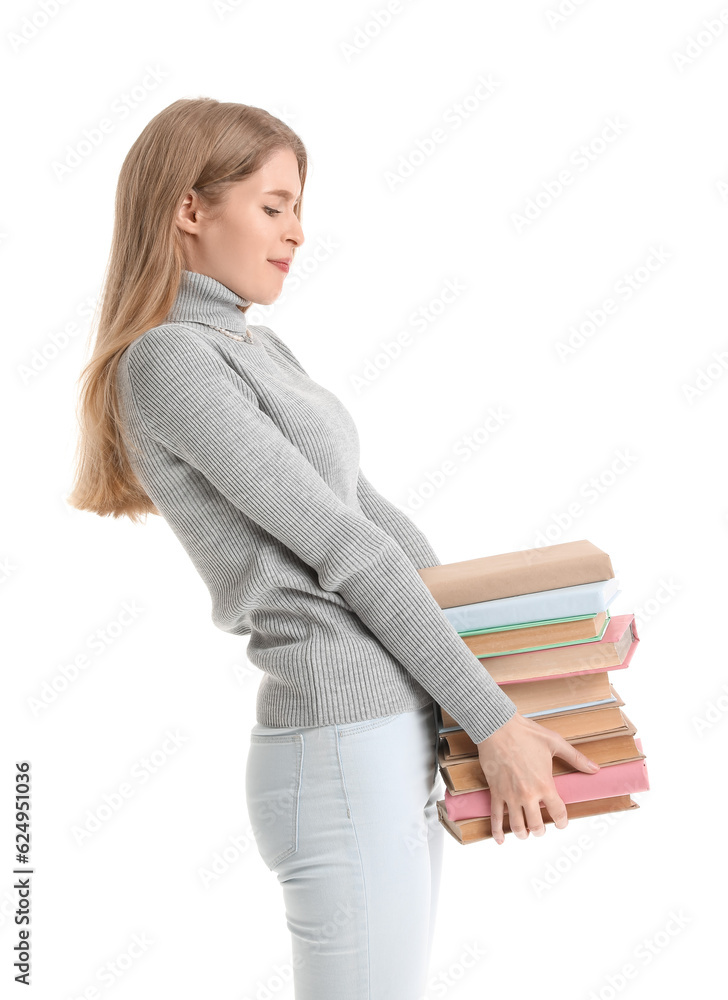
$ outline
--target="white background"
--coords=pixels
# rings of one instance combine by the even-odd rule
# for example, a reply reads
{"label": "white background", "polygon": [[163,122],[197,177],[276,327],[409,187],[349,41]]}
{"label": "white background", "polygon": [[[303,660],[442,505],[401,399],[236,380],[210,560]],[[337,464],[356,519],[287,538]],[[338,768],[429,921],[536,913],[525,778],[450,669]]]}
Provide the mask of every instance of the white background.
{"label": "white background", "polygon": [[[588,819],[536,838],[459,847],[448,835],[429,997],[642,998],[700,990],[722,974],[725,809],[723,783],[728,687],[723,635],[728,516],[725,457],[728,338],[725,310],[728,144],[725,120],[728,8],[686,2],[607,2],[555,3],[402,3],[376,23],[385,4],[146,2],[47,1],[4,6],[2,196],[4,502],[1,607],[5,616],[0,894],[1,982],[13,984],[13,762],[28,758],[33,766],[33,997],[290,998],[290,942],[279,888],[251,841],[242,783],[259,673],[245,658],[245,640],[214,629],[202,580],[161,517],[141,526],[76,511],[64,502],[72,486],[76,389],[110,244],[116,179],[126,152],[151,117],[178,98],[207,96],[265,107],[299,132],[310,154],[302,222],[307,240],[275,306],[250,309],[248,322],[266,322],[288,343],[314,378],[338,394],[357,420],[366,475],[424,529],[443,562],[585,537],[609,553],[623,589],[612,613],[635,612],[642,641],[629,670],[612,677],[646,752],[652,789],[605,831]],[[162,747],[168,730],[185,739],[145,783],[130,777],[140,761]],[[124,780],[135,793],[94,832],[78,837],[92,815]],[[57,170],[105,116],[115,128],[68,170]],[[39,710],[34,705],[84,652],[89,665]],[[107,961],[123,971],[111,989],[96,974]],[[578,326],[589,334],[564,357],[558,351]],[[609,297],[617,306],[601,325],[587,322]],[[142,956],[124,961],[136,934],[150,942]],[[385,349],[407,330],[410,340],[394,360]],[[220,856],[228,858],[209,885],[200,876]],[[422,331],[411,322],[422,308],[434,319]],[[505,416],[495,431],[483,428],[498,407]],[[440,297],[448,281],[461,290],[449,304]],[[642,959],[645,940],[656,945],[652,961]],[[565,169],[573,181],[558,191],[555,182]],[[438,127],[443,140],[420,152]],[[631,962],[632,980],[613,979]],[[139,612],[125,625],[124,605]]]}

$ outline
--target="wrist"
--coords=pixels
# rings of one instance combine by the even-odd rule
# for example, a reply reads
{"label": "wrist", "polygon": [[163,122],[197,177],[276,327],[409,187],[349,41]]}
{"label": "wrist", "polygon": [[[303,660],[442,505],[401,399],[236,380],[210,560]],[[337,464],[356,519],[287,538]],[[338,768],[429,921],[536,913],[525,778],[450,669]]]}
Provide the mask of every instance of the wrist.
{"label": "wrist", "polygon": [[[487,737],[483,740],[476,743],[477,748],[483,747],[491,741],[493,737],[497,737],[499,733],[502,733],[513,721],[519,714],[516,710],[513,715]],[[494,742],[498,742],[497,738]]]}

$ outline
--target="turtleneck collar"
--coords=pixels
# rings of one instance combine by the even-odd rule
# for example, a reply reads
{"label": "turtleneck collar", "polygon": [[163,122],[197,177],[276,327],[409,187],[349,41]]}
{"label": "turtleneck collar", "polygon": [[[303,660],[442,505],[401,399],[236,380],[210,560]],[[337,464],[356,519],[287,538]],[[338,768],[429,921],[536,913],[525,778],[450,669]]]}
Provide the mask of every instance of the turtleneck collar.
{"label": "turtleneck collar", "polygon": [[247,332],[246,315],[236,307],[249,305],[251,301],[239,295],[217,280],[207,275],[183,269],[177,295],[166,320],[170,322],[195,322],[221,327],[244,337]]}

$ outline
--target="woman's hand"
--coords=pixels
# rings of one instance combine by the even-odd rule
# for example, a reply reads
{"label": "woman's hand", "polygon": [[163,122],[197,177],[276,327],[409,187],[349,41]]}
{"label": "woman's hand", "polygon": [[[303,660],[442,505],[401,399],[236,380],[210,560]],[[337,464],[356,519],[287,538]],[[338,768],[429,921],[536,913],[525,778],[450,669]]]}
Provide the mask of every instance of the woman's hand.
{"label": "woman's hand", "polygon": [[563,829],[569,824],[566,808],[554,785],[552,757],[557,756],[581,771],[595,773],[600,767],[556,733],[517,713],[484,741],[477,744],[480,764],[487,780],[491,795],[491,826],[493,838],[500,844],[504,843],[503,824],[504,805],[507,806],[510,828],[520,840],[527,838],[530,830],[535,836],[541,836],[546,832],[539,802],[544,804],[558,829]]}

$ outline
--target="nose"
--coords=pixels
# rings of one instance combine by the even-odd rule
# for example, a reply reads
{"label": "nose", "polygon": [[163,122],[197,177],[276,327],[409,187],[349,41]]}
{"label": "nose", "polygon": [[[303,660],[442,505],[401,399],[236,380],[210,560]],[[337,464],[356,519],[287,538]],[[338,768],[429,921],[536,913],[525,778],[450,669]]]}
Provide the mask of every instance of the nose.
{"label": "nose", "polygon": [[292,249],[295,250],[305,241],[305,237],[303,231],[300,221],[294,215],[294,219],[291,224],[286,240],[291,242],[293,244]]}

